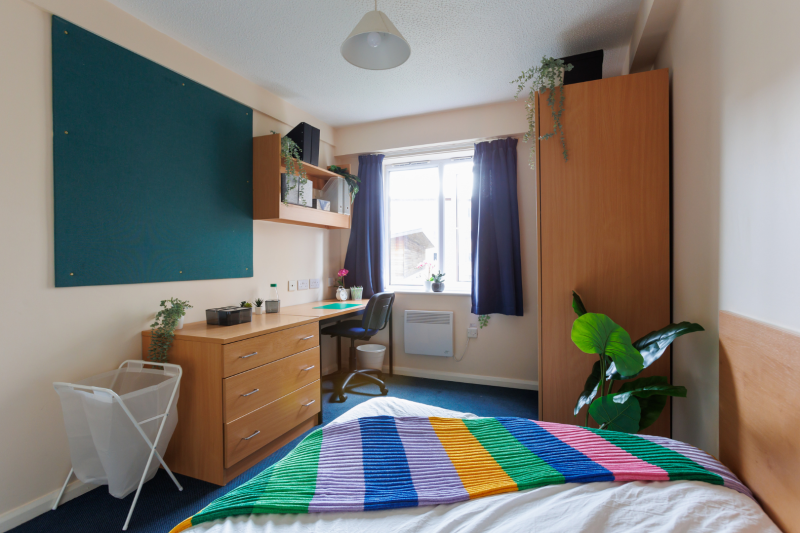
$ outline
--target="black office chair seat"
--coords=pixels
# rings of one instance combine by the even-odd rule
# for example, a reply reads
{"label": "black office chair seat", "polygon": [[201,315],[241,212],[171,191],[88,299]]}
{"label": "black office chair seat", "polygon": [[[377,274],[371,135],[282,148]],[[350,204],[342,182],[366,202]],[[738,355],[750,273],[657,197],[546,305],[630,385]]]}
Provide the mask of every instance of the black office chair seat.
{"label": "black office chair seat", "polygon": [[388,394],[381,370],[371,369],[356,370],[357,364],[355,341],[360,340],[367,341],[388,325],[391,319],[391,312],[395,295],[391,293],[377,293],[371,297],[365,309],[361,320],[350,320],[337,323],[321,330],[321,334],[336,337],[351,339],[348,373],[340,377],[334,387],[334,394],[332,399],[342,402],[347,399],[346,388],[355,376],[359,376],[378,385],[383,395]]}
{"label": "black office chair seat", "polygon": [[377,329],[365,330],[362,326],[362,320],[348,320],[326,327],[321,330],[321,334],[330,335],[333,337],[339,336],[353,339],[354,338],[360,339],[364,337],[371,337],[377,334],[379,330]]}

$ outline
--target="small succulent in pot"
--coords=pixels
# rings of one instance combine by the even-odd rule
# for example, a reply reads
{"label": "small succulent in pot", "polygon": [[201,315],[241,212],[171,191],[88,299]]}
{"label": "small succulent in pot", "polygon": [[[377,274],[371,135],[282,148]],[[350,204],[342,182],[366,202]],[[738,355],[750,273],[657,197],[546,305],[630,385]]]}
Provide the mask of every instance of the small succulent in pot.
{"label": "small succulent in pot", "polygon": [[445,274],[440,271],[432,276],[432,288],[433,292],[444,292],[444,278]]}
{"label": "small succulent in pot", "polygon": [[264,303],[263,299],[259,298],[257,298],[254,302],[255,306],[254,310],[255,314],[262,314],[264,313],[264,309],[263,304]]}

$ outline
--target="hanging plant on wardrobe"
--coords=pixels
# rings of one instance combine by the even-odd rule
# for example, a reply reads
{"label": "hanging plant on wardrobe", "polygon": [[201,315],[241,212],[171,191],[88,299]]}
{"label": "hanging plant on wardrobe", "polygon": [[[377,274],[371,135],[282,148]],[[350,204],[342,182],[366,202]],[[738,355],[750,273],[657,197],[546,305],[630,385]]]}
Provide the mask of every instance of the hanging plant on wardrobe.
{"label": "hanging plant on wardrobe", "polygon": [[624,382],[616,392],[612,392],[614,381],[633,379],[660,358],[675,339],[685,334],[705,330],[699,324],[684,322],[669,325],[651,333],[632,343],[629,334],[606,315],[588,312],[578,294],[574,292],[572,306],[578,317],[573,323],[571,338],[578,348],[585,353],[597,354],[600,358],[594,365],[573,412],[577,416],[582,407],[589,405],[586,417],[587,428],[590,416],[598,423],[600,428],[630,433],[634,433],[651,425],[657,420],[666,404],[668,396],[686,397],[686,387],[670,385],[668,378],[661,376],[646,377]]}
{"label": "hanging plant on wardrobe", "polygon": [[[281,136],[281,158],[284,164],[287,177],[287,197],[289,192],[299,185],[305,185],[308,181],[307,174],[304,168],[301,158],[301,150],[293,140],[286,136]],[[303,204],[303,188],[301,187],[298,192],[298,202]],[[288,205],[288,201],[285,196],[283,204]],[[278,134],[278,132],[271,130],[272,134]]]}
{"label": "hanging plant on wardrobe", "polygon": [[174,340],[174,331],[179,321],[185,314],[187,309],[192,308],[188,301],[184,301],[174,298],[167,300],[161,300],[160,305],[163,309],[159,310],[156,315],[154,322],[151,326],[151,341],[148,352],[150,360],[154,362],[168,362],[168,352]]}
{"label": "hanging plant on wardrobe", "polygon": [[[535,66],[521,73],[519,77],[510,83],[517,84],[517,91],[515,95],[515,100],[530,82],[530,92],[526,105],[527,119],[529,127],[522,141],[527,142],[535,137],[536,133],[535,112],[536,92],[548,92],[547,104],[550,109],[553,120],[553,131],[540,136],[538,140],[546,140],[558,134],[562,147],[564,160],[568,161],[568,155],[563,126],[561,119],[563,113],[565,100],[563,87],[564,73],[573,69],[573,64],[567,64],[562,60],[544,56],[540,66]],[[535,169],[536,155],[534,142],[531,147],[530,158],[530,166]]]}
{"label": "hanging plant on wardrobe", "polygon": [[355,196],[359,191],[359,184],[361,183],[359,177],[350,173],[345,169],[336,165],[331,165],[327,168],[333,172],[340,175],[346,182],[349,188],[351,200],[351,204],[354,203]]}

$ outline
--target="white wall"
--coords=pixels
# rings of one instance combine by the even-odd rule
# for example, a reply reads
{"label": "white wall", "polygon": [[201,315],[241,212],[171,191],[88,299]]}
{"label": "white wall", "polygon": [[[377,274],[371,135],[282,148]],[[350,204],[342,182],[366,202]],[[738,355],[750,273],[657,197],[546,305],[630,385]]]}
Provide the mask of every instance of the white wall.
{"label": "white wall", "polygon": [[[460,356],[467,347],[466,329],[472,323],[477,323],[477,316],[470,314],[471,300],[469,295],[397,294],[394,309],[394,340],[396,372],[400,374],[522,388],[536,388],[537,384],[537,284],[536,184],[534,171],[528,166],[530,145],[520,141],[517,148],[518,170],[518,190],[523,278],[523,318],[496,314],[491,316],[489,327],[479,330],[479,337],[470,341],[468,350],[462,361],[446,358],[406,354],[403,348],[403,313],[406,309],[454,311],[455,352]],[[336,129],[336,150],[338,163],[351,163],[357,170],[357,154],[425,145],[437,145],[494,137],[511,136],[520,137],[527,128],[524,104],[521,100],[395,119],[340,128]],[[370,341],[388,345],[388,333],[384,331]],[[342,236],[342,258],[346,252],[347,236]]]}
{"label": "white wall", "polygon": [[[186,315],[189,321],[203,320],[205,308],[236,303],[263,293],[271,282],[280,284],[283,306],[331,297],[330,291],[314,290],[290,293],[284,290],[288,279],[329,277],[340,265],[340,232],[265,222],[254,222],[254,278],[67,288],[55,289],[53,265],[53,183],[50,38],[50,13],[22,0],[0,1],[0,217],[0,327],[3,370],[0,374],[0,530],[37,509],[37,499],[59,488],[71,466],[59,401],[51,382],[77,380],[116,367],[122,360],[141,357],[140,332],[148,327],[160,300],[174,296],[190,301],[195,307]],[[100,0],[49,3],[70,21],[106,37],[259,110],[254,115],[254,134],[261,135],[273,128],[283,133],[308,116],[267,92]],[[323,160],[332,161],[332,128],[311,118],[324,131]],[[326,338],[323,346],[328,367],[333,361],[332,342]]]}
{"label": "white wall", "polygon": [[800,149],[800,33],[796,28],[800,15],[800,4],[795,0],[683,0],[668,38],[656,59],[656,68],[671,68],[674,212],[674,319],[700,322],[709,333],[690,335],[676,341],[673,359],[674,382],[688,387],[689,397],[674,400],[674,436],[716,454],[718,448],[718,310],[727,310],[800,332],[800,308],[796,301],[800,291],[800,239],[797,232],[800,225]]}

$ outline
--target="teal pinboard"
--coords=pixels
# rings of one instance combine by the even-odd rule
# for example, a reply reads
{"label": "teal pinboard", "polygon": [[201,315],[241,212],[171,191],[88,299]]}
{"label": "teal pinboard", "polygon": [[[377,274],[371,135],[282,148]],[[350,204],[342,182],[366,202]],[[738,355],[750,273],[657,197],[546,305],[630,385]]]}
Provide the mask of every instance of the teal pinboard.
{"label": "teal pinboard", "polygon": [[59,287],[253,277],[252,160],[253,113],[250,108],[60,18],[52,16],[52,41],[55,286]]}

